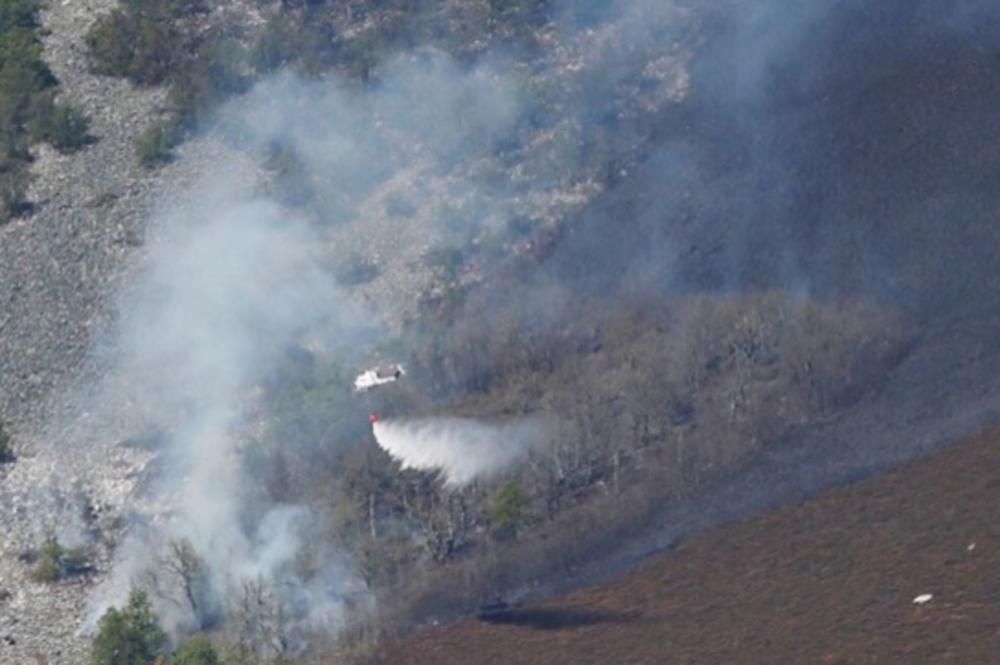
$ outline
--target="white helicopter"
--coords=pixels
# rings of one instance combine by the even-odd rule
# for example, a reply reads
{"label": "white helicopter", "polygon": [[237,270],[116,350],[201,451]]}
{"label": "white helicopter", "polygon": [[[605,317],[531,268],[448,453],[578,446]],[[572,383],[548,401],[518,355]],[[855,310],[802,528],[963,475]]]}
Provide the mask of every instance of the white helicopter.
{"label": "white helicopter", "polygon": [[395,382],[405,375],[405,371],[402,365],[395,363],[385,363],[367,370],[358,375],[354,381],[354,390],[357,392],[365,392],[373,388]]}

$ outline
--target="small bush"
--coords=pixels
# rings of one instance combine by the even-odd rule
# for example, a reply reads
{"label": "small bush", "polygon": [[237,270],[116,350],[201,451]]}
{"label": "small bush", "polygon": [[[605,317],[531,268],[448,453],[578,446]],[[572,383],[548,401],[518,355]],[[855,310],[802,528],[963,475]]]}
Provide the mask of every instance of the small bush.
{"label": "small bush", "polygon": [[211,641],[203,635],[198,635],[186,643],[178,652],[173,661],[173,665],[221,665],[222,661]]}
{"label": "small bush", "polygon": [[123,0],[122,5],[129,14],[163,20],[163,19],[180,18],[206,12],[208,8],[204,0]]}
{"label": "small bush", "polygon": [[0,61],[5,65],[15,62],[28,63],[38,66],[34,63],[42,63],[43,50],[34,29],[25,27],[0,27]]}
{"label": "small bush", "polygon": [[432,269],[444,278],[450,280],[456,279],[464,265],[466,258],[462,250],[456,247],[445,247],[431,250],[427,253],[425,260]]}
{"label": "small bush", "polygon": [[0,421],[0,464],[3,464],[7,462],[13,462],[15,457],[14,450],[13,438],[4,426],[3,421]]}
{"label": "small bush", "polygon": [[166,635],[160,626],[152,610],[150,602],[145,592],[133,588],[124,609],[110,608],[100,620],[97,634],[94,639],[91,652],[91,665],[149,665],[162,655],[167,641]]}
{"label": "small bush", "polygon": [[163,122],[156,123],[149,126],[138,139],[136,143],[136,154],[140,164],[147,168],[152,168],[170,162],[173,158],[173,149],[179,142],[179,130],[175,120],[168,120]]}
{"label": "small bush", "polygon": [[24,200],[30,180],[30,175],[24,167],[24,164],[13,160],[2,160],[0,164],[0,224],[9,221],[13,218],[23,214],[30,209],[30,205]]}
{"label": "small bush", "polygon": [[79,149],[84,146],[90,141],[89,131],[89,120],[80,110],[70,105],[55,105],[42,121],[39,130],[40,138],[46,141],[61,152],[68,153]]}
{"label": "small bush", "polygon": [[248,55],[245,48],[236,40],[228,38],[213,38],[205,41],[174,75],[170,92],[170,101],[179,124],[186,129],[193,129],[203,122],[226,97],[246,91],[251,81],[248,71]]}
{"label": "small bush", "polygon": [[338,282],[346,286],[355,286],[368,283],[375,279],[379,273],[379,269],[376,263],[365,257],[359,254],[353,254],[337,270],[335,275]]}
{"label": "small bush", "polygon": [[0,422],[0,463],[7,463],[13,461],[15,457],[12,444],[12,438],[5,428],[3,422]]}
{"label": "small bush", "polygon": [[133,48],[123,35],[132,32],[131,24],[124,12],[115,11],[100,18],[93,26],[85,38],[85,42],[92,60],[92,68],[97,73],[112,76],[128,76],[133,56]]}
{"label": "small bush", "polygon": [[85,548],[64,548],[54,536],[49,536],[39,550],[37,563],[31,574],[31,578],[36,582],[47,583],[52,583],[71,576],[81,574],[89,570]]}
{"label": "small bush", "polygon": [[184,47],[178,31],[168,23],[115,9],[97,21],[85,38],[95,73],[126,78],[139,85],[155,85],[164,81],[174,68],[179,59]]}
{"label": "small bush", "polygon": [[31,141],[37,138],[35,133],[40,119],[49,117],[52,106],[51,91],[58,82],[42,58],[42,46],[37,33],[37,3],[29,0],[3,0],[0,4],[0,224],[30,210],[30,206],[24,199],[30,179],[26,165],[32,160],[29,149]]}
{"label": "small bush", "polygon": [[9,28],[32,28],[37,27],[37,16],[38,4],[36,0],[3,0],[0,4],[0,26],[4,29]]}
{"label": "small bush", "polygon": [[289,18],[280,14],[270,21],[265,27],[252,51],[251,61],[258,70],[264,72],[270,72],[288,66],[298,60],[303,50],[303,43],[309,41],[308,35],[303,34],[302,28]]}
{"label": "small bush", "polygon": [[520,485],[512,481],[505,484],[495,498],[490,509],[490,521],[495,530],[500,531],[514,528],[525,518],[530,499]]}

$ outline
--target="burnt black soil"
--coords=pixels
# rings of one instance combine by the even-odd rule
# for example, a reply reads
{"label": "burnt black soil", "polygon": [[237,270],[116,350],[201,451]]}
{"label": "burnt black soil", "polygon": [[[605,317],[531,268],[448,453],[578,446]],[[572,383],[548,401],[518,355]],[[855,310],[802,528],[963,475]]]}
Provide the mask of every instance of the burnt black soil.
{"label": "burnt black soil", "polygon": [[[1000,467],[1000,431],[995,430],[934,453],[888,474],[824,492],[810,500],[751,520],[702,533],[614,581],[531,606],[509,608],[453,625],[427,629],[410,641],[388,645],[383,654],[385,663],[532,663],[824,663],[929,662],[991,663],[1000,651]],[[933,597],[922,605],[913,601],[923,593]]]}
{"label": "burnt black soil", "polygon": [[[619,184],[551,253],[546,270],[600,293],[610,292],[633,274],[658,275],[674,289],[714,292],[740,288],[802,288],[814,298],[858,295],[911,311],[915,346],[883,384],[832,418],[772,443],[747,467],[693,496],[663,505],[643,533],[589,553],[574,570],[543,576],[519,598],[548,599],[457,624],[426,629],[411,641],[387,647],[387,663],[824,662],[1000,662],[1000,600],[996,581],[1000,487],[1000,434],[972,436],[1000,422],[1000,236],[997,232],[997,130],[990,111],[1000,97],[994,11],[988,23],[938,16],[933,3],[843,3],[852,10],[823,18],[821,29],[775,59],[759,99],[727,99],[724,73],[746,50],[739,42],[697,62],[689,111],[664,124],[664,146],[681,139],[707,150],[690,179],[675,187],[669,149],[649,155],[632,180]],[[609,219],[632,220],[626,232],[589,233]],[[911,603],[923,592],[935,595],[925,606]]]}

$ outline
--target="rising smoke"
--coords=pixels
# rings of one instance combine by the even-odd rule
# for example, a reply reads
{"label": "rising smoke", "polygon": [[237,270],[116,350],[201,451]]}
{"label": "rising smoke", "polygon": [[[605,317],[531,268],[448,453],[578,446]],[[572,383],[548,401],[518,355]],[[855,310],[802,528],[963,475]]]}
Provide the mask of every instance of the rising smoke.
{"label": "rising smoke", "polygon": [[[512,119],[511,82],[490,67],[465,70],[432,53],[392,64],[377,89],[362,93],[337,81],[305,82],[286,74],[264,82],[238,103],[222,110],[213,135],[245,152],[256,153],[278,143],[292,149],[303,166],[302,181],[323,191],[320,218],[293,209],[255,185],[259,175],[249,168],[234,174],[205,173],[200,185],[179,200],[168,201],[150,227],[150,247],[121,298],[119,329],[102,353],[113,358],[113,368],[88,405],[91,429],[100,430],[121,419],[120,406],[127,403],[129,424],[167,430],[155,479],[144,502],[154,514],[136,514],[128,538],[118,547],[115,571],[95,594],[87,623],[90,628],[108,605],[120,604],[131,585],[152,589],[158,612],[175,635],[217,624],[240,603],[248,585],[264,581],[282,610],[287,633],[340,625],[345,598],[356,604],[364,588],[343,554],[315,545],[321,517],[307,506],[267,505],[249,483],[242,451],[255,430],[267,425],[258,389],[280,367],[288,349],[297,346],[351,365],[364,361],[364,352],[382,333],[376,314],[363,312],[345,297],[331,270],[338,248],[329,229],[343,222],[378,184],[413,162],[483,154],[493,136],[505,131]],[[436,431],[462,441],[461,431],[474,438],[464,453],[484,456],[455,467],[453,481],[461,484],[512,458],[529,443],[527,425],[494,428],[463,421],[444,421]],[[185,593],[185,581],[171,575],[181,545],[197,557],[196,593]]]}
{"label": "rising smoke", "polygon": [[[304,627],[338,623],[345,598],[361,590],[350,563],[331,550],[311,553],[323,563],[303,576],[296,565],[320,519],[310,506],[264,505],[249,487],[241,451],[255,429],[268,419],[256,401],[260,384],[281,366],[287,348],[298,345],[354,363],[381,333],[381,323],[346,298],[331,273],[338,225],[354,222],[393,180],[414,200],[411,235],[430,245],[462,244],[470,227],[493,229],[525,216],[538,225],[579,211],[576,229],[538,271],[523,276],[523,300],[502,293],[509,308],[547,313],[582,292],[612,294],[621,289],[694,291],[783,286],[819,293],[868,289],[895,298],[922,285],[915,266],[946,267],[956,254],[941,255],[933,224],[946,216],[972,214],[952,200],[917,159],[890,175],[849,148],[861,130],[836,122],[841,116],[809,102],[823,80],[853,85],[852,70],[866,66],[860,56],[836,60],[837,40],[851,35],[858,3],[846,1],[842,19],[830,20],[837,2],[808,3],[787,13],[783,3],[761,3],[729,23],[699,25],[697,11],[650,3],[580,3],[557,24],[567,48],[520,70],[498,55],[467,68],[437,53],[410,53],[385,66],[376,85],[363,91],[334,79],[305,82],[287,73],[264,82],[220,115],[211,135],[256,154],[277,143],[291,148],[301,169],[295,177],[321,213],[313,217],[252,185],[256,176],[206,177],[204,185],[167,204],[153,224],[149,250],[122,299],[120,328],[110,345],[117,360],[91,411],[96,421],[126,405],[134,420],[167,430],[160,475],[150,489],[163,514],[137,517],[110,581],[95,595],[94,618],[168,553],[170,542],[188,541],[205,564],[204,584],[195,610],[160,607],[178,633],[224,618],[246,581],[270,580]],[[405,467],[440,471],[455,488],[508,469],[541,439],[537,423],[492,426],[461,418],[379,421],[374,430],[379,444]],[[962,57],[975,57],[948,40],[955,26],[925,18],[922,10],[900,13]],[[695,28],[723,36],[696,59],[678,31]],[[928,201],[887,194],[905,177],[929,185]],[[484,161],[503,147],[513,176],[500,180]],[[457,231],[443,218],[444,200],[462,201],[463,227]],[[912,56],[919,38],[903,37],[894,57],[900,62]],[[875,125],[910,119],[904,109],[869,118]],[[993,250],[970,231],[975,259],[989,259]],[[931,142],[926,161],[949,155],[948,141]],[[788,58],[805,48],[810,55],[789,72]],[[625,180],[597,205],[587,197]],[[915,227],[925,233],[920,242],[901,245]],[[956,100],[985,113],[971,96]],[[527,93],[540,89],[547,95],[544,104]],[[924,54],[917,64],[931,67],[935,56]],[[793,141],[783,130],[791,125],[800,129]],[[610,147],[593,137],[615,136]]]}
{"label": "rising smoke", "polygon": [[[118,601],[128,585],[143,582],[143,574],[166,555],[169,542],[188,541],[203,563],[197,607],[161,608],[172,629],[183,630],[204,625],[224,614],[231,591],[254,579],[280,580],[285,599],[303,612],[299,619],[335,618],[335,601],[351,590],[353,577],[343,574],[345,563],[330,555],[314,578],[305,581],[289,574],[306,533],[315,527],[306,507],[253,505],[245,481],[239,449],[252,419],[253,389],[277,366],[285,350],[306,332],[321,331],[347,340],[361,328],[330,276],[323,271],[318,239],[305,223],[267,200],[254,198],[233,182],[213,179],[203,191],[191,192],[183,207],[167,211],[155,227],[160,234],[124,300],[121,328],[116,346],[122,356],[109,381],[143,419],[169,429],[160,474],[153,489],[167,515],[158,522],[137,529],[119,551],[120,563],[107,588],[98,595],[98,606]],[[298,599],[323,588],[324,604],[305,606]],[[259,512],[248,522],[247,507]]]}

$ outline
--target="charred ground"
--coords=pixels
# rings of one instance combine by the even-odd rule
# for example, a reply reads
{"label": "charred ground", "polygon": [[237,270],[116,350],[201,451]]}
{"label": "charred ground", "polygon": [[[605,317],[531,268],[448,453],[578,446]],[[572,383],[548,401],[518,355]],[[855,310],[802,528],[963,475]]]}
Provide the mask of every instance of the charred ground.
{"label": "charred ground", "polygon": [[[286,338],[252,359],[281,358],[245,389],[255,402],[230,465],[247,473],[237,521],[249,534],[269,508],[296,503],[319,516],[289,575],[308,586],[331,551],[348,555],[374,608],[352,596],[351,640],[365,652],[377,638],[475,612],[485,600],[536,596],[602,579],[692,532],[804,497],[824,487],[876,473],[993,421],[998,384],[996,262],[995,137],[997,10],[971,1],[944,9],[930,3],[813,2],[791,11],[775,2],[707,8],[697,3],[526,2],[246,3],[231,11],[223,3],[134,1],[99,17],[87,37],[91,70],[167,89],[135,146],[144,165],[184,169],[184,138],[197,134],[220,102],[255,105],[255,82],[292,120],[334,88],[346,98],[345,128],[323,130],[367,136],[375,122],[350,105],[386,110],[392,139],[332,167],[309,152],[315,137],[278,132],[254,143],[254,126],[223,134],[227,147],[260,160],[261,194],[310,224],[331,250],[323,267],[387,325],[345,352]],[[390,417],[450,414],[496,419],[543,413],[557,423],[546,448],[506,475],[454,491],[433,474],[404,471],[372,442],[365,417],[373,408]],[[457,97],[466,133],[377,104],[415,73],[421,83],[477,86]],[[632,611],[542,609],[501,614],[495,623],[559,631],[583,626],[630,625]],[[406,363],[407,379],[370,396],[351,394],[350,381],[371,355]],[[186,416],[153,409],[133,434],[168,458]],[[244,618],[251,629],[231,640],[240,658],[275,659],[272,615]],[[498,121],[476,104],[511,74],[518,102]],[[182,598],[183,625],[221,632],[239,625]],[[303,83],[268,89],[273,70],[295,70]],[[112,189],[92,194],[112,209],[118,195]],[[189,541],[170,546],[204,558]],[[179,597],[179,588],[161,589],[164,602]],[[274,600],[260,584],[243,591]],[[8,232],[35,228],[25,218]],[[99,541],[110,550],[118,530]]]}
{"label": "charred ground", "polygon": [[[972,663],[991,663],[998,646],[998,587],[993,580],[1000,534],[991,516],[999,494],[994,471],[999,457],[996,431],[967,440],[887,475],[824,493],[800,505],[698,535],[617,580],[536,605],[514,607],[448,627],[429,628],[413,640],[385,647],[381,663],[603,663],[623,660],[636,663],[795,662],[841,663],[955,660]],[[923,606],[912,601],[924,593],[934,596]]]}

